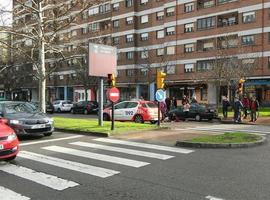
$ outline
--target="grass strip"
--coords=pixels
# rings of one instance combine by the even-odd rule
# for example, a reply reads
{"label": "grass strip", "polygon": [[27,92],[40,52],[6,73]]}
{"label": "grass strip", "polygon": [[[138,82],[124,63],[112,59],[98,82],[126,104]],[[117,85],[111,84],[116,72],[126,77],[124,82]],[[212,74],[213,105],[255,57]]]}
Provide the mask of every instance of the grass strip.
{"label": "grass strip", "polygon": [[89,132],[108,133],[111,135],[124,133],[133,131],[148,130],[152,130],[157,128],[157,126],[156,125],[148,124],[142,124],[131,122],[115,122],[115,130],[111,132],[111,122],[110,122],[105,121],[103,126],[102,127],[98,125],[98,120],[96,119],[82,119],[72,118],[54,117],[54,120],[55,128],[62,129],[70,130],[72,131]]}
{"label": "grass strip", "polygon": [[254,142],[260,140],[261,138],[259,135],[251,134],[240,132],[234,132],[230,133],[225,133],[221,135],[216,135],[206,136],[195,138],[192,139],[187,141],[188,142],[203,143],[216,144],[220,144],[239,143],[245,143]]}

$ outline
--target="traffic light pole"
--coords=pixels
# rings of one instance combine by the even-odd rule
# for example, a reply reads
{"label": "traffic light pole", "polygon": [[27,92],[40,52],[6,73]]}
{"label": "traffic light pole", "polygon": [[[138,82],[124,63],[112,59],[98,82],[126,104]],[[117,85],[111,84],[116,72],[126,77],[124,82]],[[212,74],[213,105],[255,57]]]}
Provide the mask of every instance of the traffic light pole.
{"label": "traffic light pole", "polygon": [[103,88],[104,84],[103,86],[103,78],[100,78],[99,87],[99,114],[98,118],[99,126],[103,126],[103,92],[104,94],[103,90],[104,86]]}
{"label": "traffic light pole", "polygon": [[158,102],[158,120],[157,124],[160,128],[160,102]]}
{"label": "traffic light pole", "polygon": [[111,124],[111,130],[114,130],[114,102],[112,102],[112,112],[111,117],[112,115]]}

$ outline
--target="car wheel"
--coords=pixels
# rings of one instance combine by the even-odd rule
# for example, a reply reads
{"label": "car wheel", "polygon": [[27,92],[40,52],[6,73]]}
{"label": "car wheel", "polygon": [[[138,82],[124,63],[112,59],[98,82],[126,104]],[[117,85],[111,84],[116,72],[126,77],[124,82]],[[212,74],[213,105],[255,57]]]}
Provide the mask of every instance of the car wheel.
{"label": "car wheel", "polygon": [[72,109],[71,108],[71,113],[74,114],[75,114],[74,110]]}
{"label": "car wheel", "polygon": [[48,133],[44,133],[44,136],[51,136],[52,134],[52,132]]}
{"label": "car wheel", "polygon": [[149,122],[152,124],[156,124],[158,122],[154,120],[153,120]]}
{"label": "car wheel", "polygon": [[86,115],[88,114],[88,110],[86,108],[84,111],[85,116]]}
{"label": "car wheel", "polygon": [[104,115],[103,113],[103,120],[106,121],[110,121],[110,116],[109,115],[105,113]]}
{"label": "car wheel", "polygon": [[59,109],[58,107],[57,112],[60,113],[61,111],[60,107]]}
{"label": "car wheel", "polygon": [[201,121],[201,117],[198,113],[195,117],[196,122],[197,121]]}
{"label": "car wheel", "polygon": [[11,161],[15,159],[16,157],[16,155],[5,159],[3,160],[7,161]]}
{"label": "car wheel", "polygon": [[144,123],[143,117],[140,115],[136,115],[134,118],[134,122],[137,123]]}

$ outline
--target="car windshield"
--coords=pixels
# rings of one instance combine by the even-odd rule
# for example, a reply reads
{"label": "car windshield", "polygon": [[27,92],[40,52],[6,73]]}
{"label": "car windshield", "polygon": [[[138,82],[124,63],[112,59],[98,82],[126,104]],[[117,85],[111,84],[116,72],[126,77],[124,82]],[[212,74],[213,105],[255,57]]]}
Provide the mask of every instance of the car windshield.
{"label": "car windshield", "polygon": [[146,104],[148,108],[157,108],[157,105],[156,104],[151,102],[147,102]]}
{"label": "car windshield", "polygon": [[36,113],[37,111],[37,110],[34,105],[32,105],[28,103],[23,102],[19,102],[17,103],[13,103],[5,104],[5,110],[7,114],[25,113]]}

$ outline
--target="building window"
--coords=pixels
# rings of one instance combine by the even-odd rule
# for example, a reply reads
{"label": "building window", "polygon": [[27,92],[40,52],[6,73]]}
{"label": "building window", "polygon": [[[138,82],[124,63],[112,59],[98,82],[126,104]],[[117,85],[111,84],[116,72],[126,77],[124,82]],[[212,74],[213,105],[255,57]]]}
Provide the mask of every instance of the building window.
{"label": "building window", "polygon": [[166,50],[167,55],[174,55],[175,53],[175,46],[168,46]]}
{"label": "building window", "polygon": [[88,12],[89,17],[90,16],[99,14],[99,7],[94,7],[96,8],[90,8]]}
{"label": "building window", "polygon": [[184,72],[186,73],[190,73],[194,71],[194,64],[192,63],[190,64],[185,64],[184,67]]}
{"label": "building window", "polygon": [[169,27],[167,28],[166,29],[166,34],[167,36],[171,35],[175,35],[175,27]]}
{"label": "building window", "polygon": [[91,23],[93,24],[89,24],[89,31],[92,32],[100,30],[100,24],[98,23]]}
{"label": "building window", "polygon": [[143,76],[147,76],[148,72],[148,70],[146,69],[140,69],[140,74]]}
{"label": "building window", "polygon": [[130,60],[134,58],[134,52],[126,52],[126,57],[129,61]]}
{"label": "building window", "polygon": [[251,12],[247,12],[243,13],[243,23],[248,23],[257,21],[256,20],[256,16],[255,11]]}
{"label": "building window", "polygon": [[143,33],[140,35],[141,41],[147,41],[148,39],[148,33]]}
{"label": "building window", "polygon": [[120,3],[114,3],[112,6],[114,11],[115,11],[119,10],[120,6]]}
{"label": "building window", "polygon": [[163,56],[164,54],[164,48],[161,48],[157,49],[157,56]]}
{"label": "building window", "polygon": [[114,28],[118,28],[120,24],[119,20],[114,20],[113,22],[113,26]]}
{"label": "building window", "polygon": [[143,50],[145,51],[141,51],[140,57],[143,59],[144,59],[148,58],[149,54],[148,55],[148,50]]}
{"label": "building window", "polygon": [[156,32],[157,37],[158,39],[163,38],[164,38],[164,30],[160,30]]}
{"label": "building window", "polygon": [[119,41],[119,37],[114,37],[113,40],[113,44],[115,45],[119,44],[120,40]]}
{"label": "building window", "polygon": [[213,63],[213,61],[209,60],[205,60],[207,61],[198,61],[197,64],[197,71],[204,71],[212,69]]}
{"label": "building window", "polygon": [[175,15],[175,7],[169,7],[171,8],[167,8],[166,11],[166,15],[167,17]]}
{"label": "building window", "polygon": [[134,37],[133,34],[129,34],[131,35],[126,35],[126,41],[127,43],[132,42],[134,41]]}
{"label": "building window", "polygon": [[88,30],[88,29],[89,28],[85,27],[81,29],[82,33],[83,34],[87,34]]}
{"label": "building window", "polygon": [[190,32],[194,32],[194,23],[188,23],[190,24],[185,24],[184,27],[184,32],[186,33]]}
{"label": "building window", "polygon": [[134,23],[133,17],[127,17],[126,20],[126,24],[128,24],[129,25]]}
{"label": "building window", "polygon": [[186,12],[186,13],[194,11],[194,3],[188,3],[184,5],[184,12]]}
{"label": "building window", "polygon": [[242,36],[242,45],[251,45],[255,44],[255,39],[254,35],[248,35],[246,36]]}
{"label": "building window", "polygon": [[169,74],[175,74],[176,70],[175,68],[177,67],[174,65],[168,65],[166,68],[166,73]]}
{"label": "building window", "polygon": [[189,53],[194,51],[194,46],[196,46],[192,43],[193,44],[185,44],[184,47],[184,51],[185,53]]}
{"label": "building window", "polygon": [[130,7],[133,6],[133,0],[126,0],[125,3],[126,7]]}
{"label": "building window", "polygon": [[216,6],[215,5],[215,0],[198,0],[198,8],[208,8]]}
{"label": "building window", "polygon": [[134,69],[127,69],[126,71],[126,75],[130,77],[130,76],[134,76],[135,74],[135,73]]}
{"label": "building window", "polygon": [[159,11],[161,12],[157,12],[156,15],[156,19],[158,20],[162,20],[164,17],[164,11]]}
{"label": "building window", "polygon": [[216,17],[211,17],[207,18],[199,19],[197,21],[197,29],[205,29],[213,27],[216,25]]}
{"label": "building window", "polygon": [[238,0],[218,0],[218,4],[223,4],[231,2],[234,2]]}
{"label": "building window", "polygon": [[140,3],[142,5],[146,5],[148,2],[148,0],[141,0]]}
{"label": "building window", "polygon": [[148,23],[148,15],[143,15],[145,16],[141,16],[141,22],[142,24],[147,23]]}
{"label": "building window", "polygon": [[207,101],[207,94],[208,96],[207,89],[206,88],[201,88],[201,101]]}

